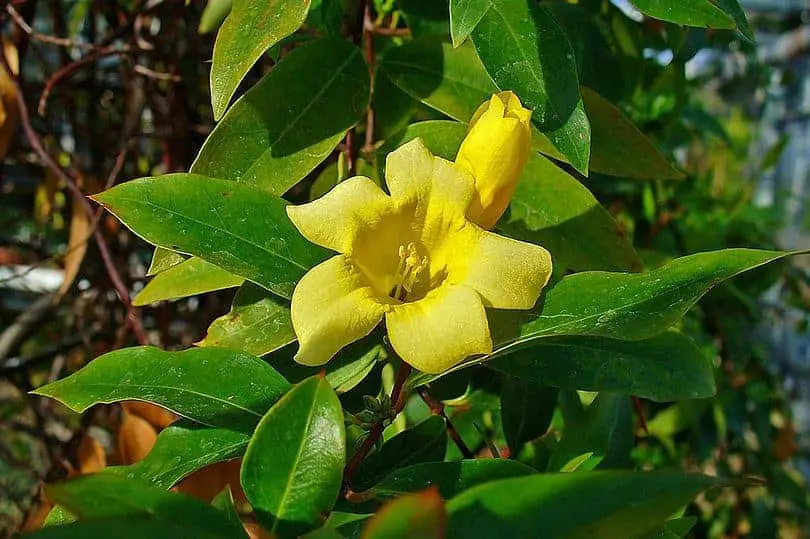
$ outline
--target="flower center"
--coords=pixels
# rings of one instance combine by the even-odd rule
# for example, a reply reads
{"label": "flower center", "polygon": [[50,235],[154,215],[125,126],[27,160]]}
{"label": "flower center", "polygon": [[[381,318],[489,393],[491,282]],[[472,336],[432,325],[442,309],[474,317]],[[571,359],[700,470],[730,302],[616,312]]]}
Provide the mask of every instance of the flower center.
{"label": "flower center", "polygon": [[428,266],[428,256],[419,257],[415,242],[411,242],[406,245],[400,245],[398,253],[399,257],[399,262],[393,278],[394,285],[388,296],[399,301],[406,301],[414,290],[420,276]]}

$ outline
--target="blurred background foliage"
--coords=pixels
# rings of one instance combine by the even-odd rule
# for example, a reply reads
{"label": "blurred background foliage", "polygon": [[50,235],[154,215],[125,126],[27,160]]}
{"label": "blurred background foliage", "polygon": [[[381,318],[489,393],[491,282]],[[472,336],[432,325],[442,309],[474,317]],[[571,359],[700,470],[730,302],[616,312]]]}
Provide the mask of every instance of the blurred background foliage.
{"label": "blurred background foliage", "polygon": [[[74,192],[45,170],[21,124],[38,132],[49,154],[68,170],[86,195],[130,178],[187,170],[213,123],[207,81],[214,33],[231,6],[229,1],[129,0],[30,0],[6,2],[1,14],[7,70],[18,66],[22,95],[31,120],[21,122],[14,89],[3,83],[0,150],[4,155],[0,185],[0,535],[11,535],[26,519],[37,520],[40,483],[108,464],[137,462],[167,420],[150,410],[104,406],[78,420],[54,403],[27,395],[31,388],[73,372],[90,359],[120,346],[148,342],[167,348],[185,347],[201,339],[211,321],[227,312],[233,289],[133,309],[130,297],[144,286],[152,249],[105,214],[88,218]],[[577,51],[583,82],[617,105],[688,175],[680,181],[642,181],[593,174],[583,181],[616,218],[650,269],[676,256],[734,246],[795,249],[810,246],[810,213],[803,210],[810,187],[810,5],[798,0],[753,0],[746,4],[752,29],[734,33],[684,28],[643,18],[623,1],[550,1]],[[576,466],[679,467],[732,477],[761,476],[768,486],[702,496],[686,513],[696,519],[693,537],[801,537],[810,532],[807,480],[810,476],[810,358],[808,273],[798,263],[769,266],[718,288],[689,313],[682,326],[717,364],[718,398],[665,405],[601,394],[588,409],[573,394],[561,393],[549,433],[525,446],[518,458],[538,467],[548,458],[550,446],[569,445],[571,455],[599,456]],[[503,451],[514,428],[501,422],[500,411],[510,396],[534,391],[535,402],[558,398],[535,387],[495,387],[485,370],[469,369],[463,380],[436,388],[461,436],[474,453]],[[388,25],[374,39],[378,60],[391,42],[413,35],[449,35],[445,1],[375,0],[374,11]],[[442,118],[378,73],[374,88],[375,130],[379,139],[391,137],[416,119]],[[303,35],[340,33],[352,2],[315,1]],[[303,184],[315,194],[327,191],[346,167],[338,151]],[[300,33],[271,49],[243,84],[252,84],[301,38]],[[357,170],[373,176],[373,148],[364,148]],[[429,415],[428,407],[416,398],[406,410],[412,421]],[[577,425],[577,437],[557,437],[564,424]]]}

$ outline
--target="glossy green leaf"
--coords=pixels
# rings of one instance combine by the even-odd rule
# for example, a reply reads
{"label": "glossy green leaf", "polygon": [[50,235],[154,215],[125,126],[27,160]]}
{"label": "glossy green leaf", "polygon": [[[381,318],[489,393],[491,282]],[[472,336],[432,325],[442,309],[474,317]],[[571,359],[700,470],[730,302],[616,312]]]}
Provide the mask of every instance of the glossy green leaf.
{"label": "glossy green leaf", "polygon": [[34,393],[56,399],[80,414],[95,404],[118,402],[124,400],[140,400],[152,402],[199,423],[249,432],[261,418],[264,412],[289,389],[289,384],[271,367],[259,359],[242,353],[221,349],[194,348],[178,352],[166,352],[153,347],[145,346],[117,350],[100,356],[72,375],[37,389]]}
{"label": "glossy green leaf", "polygon": [[505,357],[486,362],[487,366],[520,379],[571,390],[607,391],[637,396],[660,402],[713,397],[715,393],[714,370],[710,362],[688,337],[676,331],[666,331],[660,335],[641,341],[625,341],[600,337],[555,337],[536,341],[531,347]]}
{"label": "glossy green leaf", "polygon": [[445,535],[447,522],[447,515],[444,501],[439,494],[437,488],[429,488],[424,491],[408,494],[393,500],[384,505],[377,513],[370,518],[362,534],[362,539],[443,539]]}
{"label": "glossy green leaf", "polygon": [[684,25],[690,26],[723,29],[735,29],[735,21],[709,0],[680,0],[676,3],[669,0],[631,0],[634,6],[643,13],[653,18]]}
{"label": "glossy green leaf", "polygon": [[426,2],[422,0],[397,0],[396,5],[402,13],[413,36],[417,38],[424,36],[441,36],[446,38],[450,33],[449,12],[449,0],[433,0]]}
{"label": "glossy green leaf", "polygon": [[159,273],[133,298],[132,303],[136,306],[142,306],[165,300],[176,299],[238,286],[244,282],[243,278],[234,275],[210,263],[198,258],[190,258],[170,267]]}
{"label": "glossy green leaf", "polygon": [[531,475],[535,471],[518,461],[503,459],[478,459],[449,462],[429,462],[403,467],[392,472],[367,491],[376,499],[386,499],[421,490],[434,484],[443,498],[448,499],[469,488],[495,480]]}
{"label": "glossy green leaf", "polygon": [[369,74],[360,49],[343,39],[320,39],[298,47],[285,57],[266,76],[235,103],[207,139],[190,171],[195,174],[250,183],[279,196],[296,184],[328,156],[366,109],[369,96]]}
{"label": "glossy green leaf", "polygon": [[561,26],[548,6],[541,6],[529,0],[492,0],[491,6],[472,33],[472,40],[484,66],[499,88],[516,92],[526,106],[533,110],[532,121],[570,161],[573,167],[587,175],[590,150],[590,129],[581,102],[575,55]]}
{"label": "glossy green leaf", "polygon": [[[505,438],[513,455],[517,455],[522,445],[527,442],[545,434],[549,429],[557,402],[558,389],[539,384],[536,380],[506,376],[502,384],[501,397],[501,417]],[[514,355],[508,359],[514,359]]]}
{"label": "glossy green leaf", "polygon": [[159,488],[168,489],[187,476],[200,469],[216,463],[241,457],[245,452],[250,438],[250,434],[224,428],[216,428],[196,424],[190,421],[181,420],[174,423],[161,431],[152,449],[143,460],[129,466],[117,469],[116,473],[145,482]]}
{"label": "glossy green leaf", "polygon": [[80,520],[92,520],[133,517],[147,517],[156,521],[177,522],[194,527],[203,527],[223,537],[247,537],[240,523],[230,522],[222,512],[201,501],[186,495],[173,493],[145,485],[138,481],[111,474],[93,474],[80,476],[67,481],[46,485],[45,490],[48,499],[64,507]]}
{"label": "glossy green leaf", "polygon": [[352,478],[352,490],[359,491],[369,489],[393,471],[407,466],[425,462],[439,462],[443,460],[446,451],[447,443],[446,427],[444,419],[439,416],[432,416],[417,425],[394,436],[385,442],[379,451],[368,456],[360,465]]}
{"label": "glossy green leaf", "polygon": [[597,272],[585,272],[567,276],[549,289],[540,301],[540,315],[534,318],[532,314],[497,312],[495,316],[526,317],[519,334],[513,338],[501,335],[500,342],[511,341],[508,345],[499,347],[494,356],[501,356],[543,337],[573,335],[599,336],[625,340],[640,340],[660,334],[676,322],[711,288],[741,273],[796,253],[747,249],[727,249],[681,257],[657,269],[640,274]]}
{"label": "glossy green leaf", "polygon": [[680,179],[685,176],[673,167],[645,135],[614,105],[592,90],[582,87],[582,95],[586,112],[591,124],[593,144],[591,159],[592,168],[602,173],[626,178],[647,179]]}
{"label": "glossy green leaf", "polygon": [[185,256],[167,249],[157,247],[153,253],[151,262],[146,274],[148,276],[153,276],[170,268],[186,260]]}
{"label": "glossy green leaf", "polygon": [[289,305],[268,291],[251,283],[244,283],[235,295],[230,312],[218,318],[209,326],[205,338],[196,345],[204,347],[218,347],[238,350],[256,356],[262,356],[295,341],[295,336],[292,326]]}
{"label": "glossy green leaf", "polygon": [[587,408],[583,408],[576,393],[570,392],[563,395],[562,402],[565,425],[562,437],[553,452],[548,467],[549,471],[562,471],[575,459],[587,454],[587,458],[575,467],[581,470],[588,470],[598,465],[604,468],[627,467],[630,463],[630,451],[634,444],[632,406],[629,397],[605,392],[599,394]]}
{"label": "glossy green leaf", "polygon": [[[558,274],[598,269],[616,271],[640,270],[642,262],[630,243],[624,238],[612,216],[604,209],[585,186],[541,155],[533,155],[529,159],[513,196],[510,212],[498,223],[497,230],[514,238],[544,246],[552,253],[555,270]],[[447,159],[453,160],[467,130],[464,124],[447,121],[429,121],[413,124],[379,149],[382,154],[419,136],[433,153]]]}
{"label": "glossy green leaf", "polygon": [[280,537],[296,536],[320,526],[322,514],[331,510],[340,489],[345,458],[345,433],[341,406],[336,395],[323,377],[312,377],[297,385],[272,407],[262,419],[244,457],[241,473],[242,486],[262,525],[271,533]]}
{"label": "glossy green leaf", "polygon": [[310,0],[270,0],[262,2],[254,2],[246,0],[236,0],[229,14],[219,30],[214,47],[210,81],[212,105],[215,119],[220,120],[230,100],[243,78],[265,51],[285,37],[296,31],[304,22],[309,8]]}
{"label": "glossy green leaf", "polygon": [[490,0],[450,0],[450,29],[453,45],[454,47],[458,47],[466,40],[483,17],[491,5]]}
{"label": "glossy green leaf", "polygon": [[503,537],[532,537],[541,529],[545,536],[563,539],[594,537],[602,539],[624,539],[649,533],[662,525],[666,518],[693,499],[699,493],[717,484],[716,480],[703,475],[666,472],[643,473],[627,471],[596,471],[587,473],[543,474],[491,482],[466,491],[448,502],[448,537],[482,538]]}
{"label": "glossy green leaf", "polygon": [[182,173],[160,177],[135,180],[117,186],[93,197],[140,236],[156,245],[195,255],[237,275],[242,276],[288,299],[296,282],[310,268],[327,257],[326,251],[305,240],[286,216],[284,201],[266,192],[235,182]]}
{"label": "glossy green leaf", "polygon": [[206,34],[218,29],[231,11],[233,0],[208,0],[205,8],[202,14],[198,28],[198,33],[202,34]]}

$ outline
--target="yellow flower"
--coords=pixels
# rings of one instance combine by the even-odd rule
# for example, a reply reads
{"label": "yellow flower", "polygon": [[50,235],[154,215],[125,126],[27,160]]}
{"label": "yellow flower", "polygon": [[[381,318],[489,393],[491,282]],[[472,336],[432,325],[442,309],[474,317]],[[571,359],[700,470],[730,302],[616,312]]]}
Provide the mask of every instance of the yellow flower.
{"label": "yellow flower", "polygon": [[288,216],[305,237],[317,244],[340,253],[309,271],[294,289],[291,308],[293,326],[300,344],[295,360],[306,365],[322,365],[346,345],[365,336],[384,318],[391,344],[402,359],[423,372],[439,373],[457,364],[470,355],[489,353],[493,349],[484,307],[504,309],[527,309],[533,306],[551,274],[551,257],[544,248],[490,233],[467,221],[465,214],[475,194],[472,180],[451,162],[433,156],[418,138],[387,155],[386,177],[390,197],[368,178],[355,177],[341,183],[317,201],[287,208]]}
{"label": "yellow flower", "polygon": [[470,174],[475,180],[476,194],[467,213],[468,219],[485,229],[491,229],[503,214],[509,204],[521,173],[531,153],[530,110],[523,108],[517,96],[511,92],[502,92],[495,95],[480,107],[471,120],[471,127],[458,152],[456,164]]}

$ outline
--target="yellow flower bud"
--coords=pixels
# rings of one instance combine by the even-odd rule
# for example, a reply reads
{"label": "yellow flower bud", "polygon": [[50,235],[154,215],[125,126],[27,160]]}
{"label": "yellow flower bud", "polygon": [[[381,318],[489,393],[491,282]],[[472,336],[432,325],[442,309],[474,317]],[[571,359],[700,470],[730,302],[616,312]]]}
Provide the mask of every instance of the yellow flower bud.
{"label": "yellow flower bud", "polygon": [[476,194],[467,213],[468,220],[486,229],[492,228],[508,207],[521,173],[531,153],[530,111],[522,106],[518,97],[512,92],[502,92],[493,95],[490,101],[481,105],[471,120],[471,127],[458,152],[456,163],[474,178]]}

